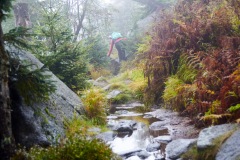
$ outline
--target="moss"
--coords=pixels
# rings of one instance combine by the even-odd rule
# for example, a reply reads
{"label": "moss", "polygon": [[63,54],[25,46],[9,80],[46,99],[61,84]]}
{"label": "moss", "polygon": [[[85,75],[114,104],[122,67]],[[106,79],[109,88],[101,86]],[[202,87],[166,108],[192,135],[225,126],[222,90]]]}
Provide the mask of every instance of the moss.
{"label": "moss", "polygon": [[212,147],[209,147],[205,149],[201,150],[197,149],[197,145],[195,145],[187,152],[180,157],[183,158],[183,160],[187,160],[191,159],[196,160],[215,160],[215,157],[219,150],[219,149],[225,141],[228,138],[232,135],[234,131],[229,131],[229,132],[221,136],[220,136],[214,140],[213,145]]}
{"label": "moss", "polygon": [[49,109],[47,107],[43,110],[45,110],[46,114],[52,118],[56,118],[55,117],[54,115],[50,113]]}

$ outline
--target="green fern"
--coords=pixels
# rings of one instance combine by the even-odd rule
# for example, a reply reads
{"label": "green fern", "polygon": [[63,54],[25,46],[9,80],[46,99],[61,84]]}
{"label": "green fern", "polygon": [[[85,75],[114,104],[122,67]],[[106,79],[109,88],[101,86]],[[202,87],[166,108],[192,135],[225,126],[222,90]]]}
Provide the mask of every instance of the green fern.
{"label": "green fern", "polygon": [[197,70],[195,68],[188,64],[188,59],[186,55],[182,55],[180,58],[180,60],[178,68],[177,75],[183,82],[188,83],[193,83],[193,82],[195,79],[197,75]]}
{"label": "green fern", "polygon": [[165,89],[163,95],[164,96],[162,96],[165,102],[169,102],[173,99],[177,97],[178,93],[178,89],[183,83],[182,81],[175,76],[171,76],[173,77],[169,77],[165,83],[166,87],[165,85]]}
{"label": "green fern", "polygon": [[233,112],[235,112],[239,110],[240,108],[240,104],[236,104],[238,105],[232,106],[227,110],[232,113]]}

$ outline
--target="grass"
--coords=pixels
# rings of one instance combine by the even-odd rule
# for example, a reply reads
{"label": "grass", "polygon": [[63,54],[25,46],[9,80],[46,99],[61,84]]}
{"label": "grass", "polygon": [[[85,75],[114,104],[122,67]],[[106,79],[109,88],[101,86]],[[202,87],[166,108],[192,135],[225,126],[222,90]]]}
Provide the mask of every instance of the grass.
{"label": "grass", "polygon": [[112,89],[118,89],[122,90],[125,94],[120,95],[112,101],[118,103],[127,102],[129,98],[143,101],[144,99],[144,92],[147,85],[147,82],[145,78],[144,77],[143,71],[140,69],[135,69],[137,68],[130,70],[126,70],[126,71],[111,79],[110,82],[112,83],[111,88]]}
{"label": "grass", "polygon": [[96,88],[92,88],[85,90],[83,93],[82,100],[84,107],[86,117],[94,123],[94,124],[101,125],[106,123],[106,109],[108,105],[107,103],[107,99],[105,94],[102,89]]}

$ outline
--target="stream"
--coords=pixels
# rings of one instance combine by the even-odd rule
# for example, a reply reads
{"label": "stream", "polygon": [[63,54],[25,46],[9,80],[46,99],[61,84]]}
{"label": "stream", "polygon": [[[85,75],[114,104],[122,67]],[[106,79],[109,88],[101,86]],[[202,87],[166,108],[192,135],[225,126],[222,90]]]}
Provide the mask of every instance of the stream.
{"label": "stream", "polygon": [[151,112],[143,113],[136,112],[138,107],[143,105],[135,101],[134,103],[121,105],[116,105],[112,106],[110,110],[110,114],[107,118],[108,122],[108,126],[115,134],[114,138],[107,142],[110,146],[114,153],[118,154],[120,156],[125,160],[139,160],[143,159],[148,160],[165,160],[165,149],[167,144],[174,139],[181,138],[193,138],[197,136],[198,132],[191,123],[191,120],[186,117],[181,117],[175,112],[170,111],[165,109],[154,109],[153,108]]}

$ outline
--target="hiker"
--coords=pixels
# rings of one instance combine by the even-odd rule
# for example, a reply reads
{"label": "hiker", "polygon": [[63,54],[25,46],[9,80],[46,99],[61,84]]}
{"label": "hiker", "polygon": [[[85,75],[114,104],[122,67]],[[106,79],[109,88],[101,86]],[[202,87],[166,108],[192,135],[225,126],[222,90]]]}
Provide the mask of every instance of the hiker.
{"label": "hiker", "polygon": [[111,55],[113,48],[114,44],[118,52],[119,62],[124,61],[126,60],[125,49],[125,45],[123,41],[124,40],[126,40],[126,38],[123,38],[121,34],[122,33],[114,32],[108,37],[111,38],[111,42],[109,50],[107,56],[109,57]]}

